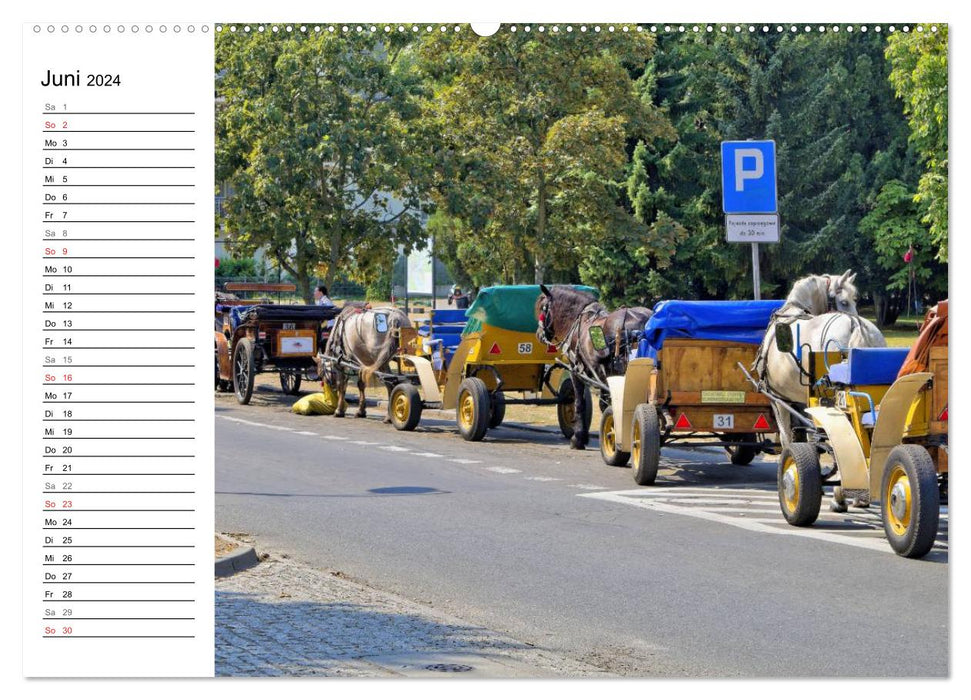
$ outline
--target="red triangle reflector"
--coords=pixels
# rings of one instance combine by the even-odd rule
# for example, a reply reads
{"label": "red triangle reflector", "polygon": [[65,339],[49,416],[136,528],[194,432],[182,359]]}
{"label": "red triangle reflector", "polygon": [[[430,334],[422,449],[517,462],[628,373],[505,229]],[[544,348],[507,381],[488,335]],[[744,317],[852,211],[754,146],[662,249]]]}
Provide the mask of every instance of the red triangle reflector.
{"label": "red triangle reflector", "polygon": [[547,352],[550,353],[554,353],[558,352],[557,347],[551,344],[547,346]]}
{"label": "red triangle reflector", "polygon": [[489,354],[501,354],[501,350],[497,342],[494,342],[494,343],[490,350],[489,349]]}
{"label": "red triangle reflector", "polygon": [[675,429],[684,429],[691,428],[692,426],[685,413],[681,413],[675,424]]}
{"label": "red triangle reflector", "polygon": [[758,430],[771,430],[771,427],[766,418],[764,414],[760,414],[758,418],[753,427],[753,429]]}
{"label": "red triangle reflector", "polygon": [[948,408],[949,407],[945,406],[938,419],[940,421],[948,421]]}

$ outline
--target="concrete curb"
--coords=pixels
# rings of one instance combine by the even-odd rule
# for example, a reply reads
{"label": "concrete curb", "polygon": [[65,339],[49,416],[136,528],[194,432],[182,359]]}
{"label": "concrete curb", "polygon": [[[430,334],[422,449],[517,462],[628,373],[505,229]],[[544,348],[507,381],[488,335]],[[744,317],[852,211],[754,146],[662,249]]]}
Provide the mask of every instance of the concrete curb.
{"label": "concrete curb", "polygon": [[254,548],[250,546],[238,548],[235,552],[227,556],[220,558],[215,561],[215,577],[225,577],[252,567],[258,564],[260,560]]}

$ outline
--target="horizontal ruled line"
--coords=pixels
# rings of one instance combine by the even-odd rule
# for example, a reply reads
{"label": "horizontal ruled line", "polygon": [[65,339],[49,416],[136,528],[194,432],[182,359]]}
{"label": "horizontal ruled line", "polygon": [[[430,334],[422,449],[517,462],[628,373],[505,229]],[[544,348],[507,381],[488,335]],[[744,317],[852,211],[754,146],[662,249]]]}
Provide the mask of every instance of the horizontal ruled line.
{"label": "horizontal ruled line", "polygon": [[58,148],[43,148],[42,150],[47,152],[68,151],[156,151],[194,151],[196,148],[108,148],[79,148],[62,147]]}
{"label": "horizontal ruled line", "polygon": [[72,441],[77,440],[192,440],[197,439],[194,437],[157,436],[136,436],[126,437],[112,436],[108,437],[100,436],[91,437],[69,436],[63,437],[43,437],[44,440]]}
{"label": "horizontal ruled line", "polygon": [[[129,296],[145,295],[160,296],[195,296],[195,292],[124,292],[102,293],[66,292],[44,292],[43,296],[112,296],[116,295]],[[123,240],[121,239],[102,239],[105,240]]]}
{"label": "horizontal ruled line", "polygon": [[181,567],[186,566],[195,566],[195,563],[106,563],[83,563],[69,562],[67,563],[46,563],[42,566],[49,567],[65,567],[88,566],[177,566]]}
{"label": "horizontal ruled line", "polygon": [[144,620],[161,621],[165,621],[169,620],[176,621],[188,621],[195,620],[195,617],[87,617],[65,616],[59,617],[44,617],[43,620],[61,620],[65,621],[80,620],[124,621],[140,621]]}
{"label": "horizontal ruled line", "polygon": [[[114,349],[121,350],[194,350],[195,346],[63,346],[59,349],[80,350],[110,350]],[[42,346],[42,349],[51,350],[57,349],[57,346]]]}
{"label": "horizontal ruled line", "polygon": [[195,166],[43,166],[42,169],[195,169]]}
{"label": "horizontal ruled line", "polygon": [[139,259],[160,260],[178,259],[179,260],[194,260],[196,256],[43,256],[44,260],[65,259]]}
{"label": "horizontal ruled line", "polygon": [[59,188],[80,187],[195,187],[195,184],[171,183],[133,184],[135,183],[120,184],[110,183],[101,183],[97,184],[44,184],[43,187]]}
{"label": "horizontal ruled line", "polygon": [[[122,473],[94,473],[72,472],[62,472],[62,474],[69,474],[72,476],[195,476],[195,473]],[[50,476],[51,472],[44,472],[45,475]]]}
{"label": "horizontal ruled line", "polygon": [[42,422],[195,422],[195,418],[99,418],[91,419],[69,418],[44,418]]}
{"label": "horizontal ruled line", "polygon": [[66,238],[54,239],[45,238],[39,239],[43,242],[50,243],[57,241],[63,242],[74,241],[117,241],[136,242],[178,241],[183,242],[196,240],[194,237],[190,238],[89,238],[67,237]]}
{"label": "horizontal ruled line", "polygon": [[197,365],[191,364],[100,364],[96,365],[76,364],[64,364],[60,365],[52,364],[42,366],[49,368],[192,368]]}
{"label": "horizontal ruled line", "polygon": [[97,223],[101,224],[116,223],[163,223],[192,224],[197,223],[193,220],[77,220],[63,219],[58,221],[50,220],[41,220],[40,223],[49,224],[54,224]]}
{"label": "horizontal ruled line", "polygon": [[43,635],[42,638],[47,639],[88,639],[92,638],[99,639],[105,638],[132,639],[194,639],[196,635],[75,635]]}
{"label": "horizontal ruled line", "polygon": [[111,206],[115,205],[152,206],[156,205],[161,206],[173,205],[190,206],[194,206],[197,202],[41,202],[42,206],[58,207],[81,206],[88,205]]}
{"label": "horizontal ruled line", "polygon": [[41,493],[50,494],[63,494],[67,495],[74,494],[193,494],[197,492],[193,491],[107,491],[79,491],[71,489],[67,491],[61,490],[44,491]]}
{"label": "horizontal ruled line", "polygon": [[187,112],[167,111],[144,111],[122,112],[111,111],[103,112],[77,111],[47,111],[40,113],[44,115],[136,115],[160,115],[183,116],[196,115],[194,111]]}
{"label": "horizontal ruled line", "polygon": [[195,548],[195,545],[43,545],[42,548],[53,548],[57,549],[70,548]]}
{"label": "horizontal ruled line", "polygon": [[[81,455],[73,454],[68,458],[72,459],[79,458],[194,458],[196,455],[158,455],[150,454],[132,455],[128,454],[118,455]],[[42,458],[54,457],[56,455],[41,455]],[[67,457],[66,455],[62,455],[63,457]]]}
{"label": "horizontal ruled line", "polygon": [[195,530],[195,527],[87,527],[68,526],[64,527],[44,527],[43,530]]}
{"label": "horizontal ruled line", "polygon": [[[145,328],[134,329],[126,328],[98,328],[92,329],[74,328],[69,328],[57,329],[53,328],[41,329],[41,332],[48,333],[64,333],[87,332],[191,332],[196,329],[176,328],[167,329]],[[56,346],[47,346],[52,350]],[[62,349],[71,349],[68,345]]]}
{"label": "horizontal ruled line", "polygon": [[82,581],[60,582],[51,582],[41,582],[45,585],[56,585],[59,587],[65,587],[77,585],[85,585],[89,584],[104,585],[111,585],[148,584],[157,585],[161,584],[188,585],[196,583],[195,581]]}
{"label": "horizontal ruled line", "polygon": [[151,382],[147,383],[123,382],[44,382],[43,386],[195,386],[194,382]]}
{"label": "horizontal ruled line", "polygon": [[137,314],[156,313],[195,313],[195,310],[48,310],[42,312],[46,314],[61,314],[84,313],[133,313]]}
{"label": "horizontal ruled line", "polygon": [[43,512],[57,512],[65,514],[79,512],[195,512],[195,509],[84,509],[68,508],[66,509],[43,509]]}
{"label": "horizontal ruled line", "polygon": [[195,133],[195,130],[90,130],[68,129],[53,129],[51,130],[42,130],[42,133]]}
{"label": "horizontal ruled line", "polygon": [[[159,602],[186,603],[195,603],[196,599],[83,599],[74,598],[70,599],[72,603],[89,602],[107,602],[120,603],[129,602],[136,603]],[[52,602],[51,599],[43,599],[42,602],[48,603]]]}
{"label": "horizontal ruled line", "polygon": [[64,400],[60,401],[44,401],[43,404],[99,404],[103,403],[108,404],[190,404],[196,402],[192,400],[102,400],[86,401],[84,400]]}
{"label": "horizontal ruled line", "polygon": [[44,274],[43,277],[97,277],[101,278],[114,277],[164,277],[182,278],[187,277],[195,277],[194,274],[113,274],[103,274],[99,275],[93,274],[81,274],[66,273],[62,274]]}

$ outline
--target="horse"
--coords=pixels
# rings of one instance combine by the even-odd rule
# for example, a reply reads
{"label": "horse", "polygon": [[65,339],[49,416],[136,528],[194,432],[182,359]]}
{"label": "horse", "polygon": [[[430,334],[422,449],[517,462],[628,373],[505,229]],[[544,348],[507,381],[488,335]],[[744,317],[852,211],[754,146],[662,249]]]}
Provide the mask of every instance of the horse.
{"label": "horse", "polygon": [[[802,379],[802,372],[793,355],[779,351],[775,342],[775,329],[780,323],[792,326],[793,337],[798,337],[801,345],[817,352],[835,348],[872,347],[886,347],[886,340],[874,324],[858,315],[856,304],[858,293],[853,283],[856,275],[847,270],[843,275],[811,275],[797,281],[780,309],[774,313],[761,345],[753,368],[763,388],[791,403],[801,405],[805,402],[806,391]],[[774,408],[784,447],[791,440],[790,415],[785,409]]]}
{"label": "horse", "polygon": [[[645,307],[626,307],[610,312],[589,293],[564,285],[545,286],[540,284],[541,293],[536,302],[535,310],[538,322],[537,337],[543,343],[557,347],[569,360],[571,367],[570,375],[574,391],[574,431],[569,443],[572,449],[585,449],[590,437],[584,421],[586,406],[585,388],[579,377],[584,376],[595,379],[605,385],[608,374],[622,374],[626,369],[632,334],[643,329],[653,312]],[[598,325],[603,331],[605,346],[597,350],[589,330]]]}
{"label": "horse", "polygon": [[[359,402],[355,417],[366,418],[365,388],[375,372],[388,371],[390,359],[399,351],[400,328],[412,328],[411,322],[404,312],[394,307],[371,308],[361,304],[346,304],[336,318],[322,356],[317,357],[318,372],[324,382],[335,390],[339,400],[334,416],[343,418],[347,408],[345,394],[350,373],[344,362],[356,367]],[[390,412],[384,419],[385,424],[390,422]],[[390,390],[389,386],[389,413],[390,409]]]}

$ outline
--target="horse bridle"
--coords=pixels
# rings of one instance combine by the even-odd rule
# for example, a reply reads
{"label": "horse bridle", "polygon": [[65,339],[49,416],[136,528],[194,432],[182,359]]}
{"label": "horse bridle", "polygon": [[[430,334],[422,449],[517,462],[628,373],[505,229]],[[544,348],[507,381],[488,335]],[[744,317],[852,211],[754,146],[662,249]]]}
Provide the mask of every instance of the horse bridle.
{"label": "horse bridle", "polygon": [[550,308],[552,301],[551,297],[547,296],[541,307],[539,319],[542,334],[539,339],[543,342],[552,345],[558,345],[553,334],[552,324],[552,320],[550,312]]}

